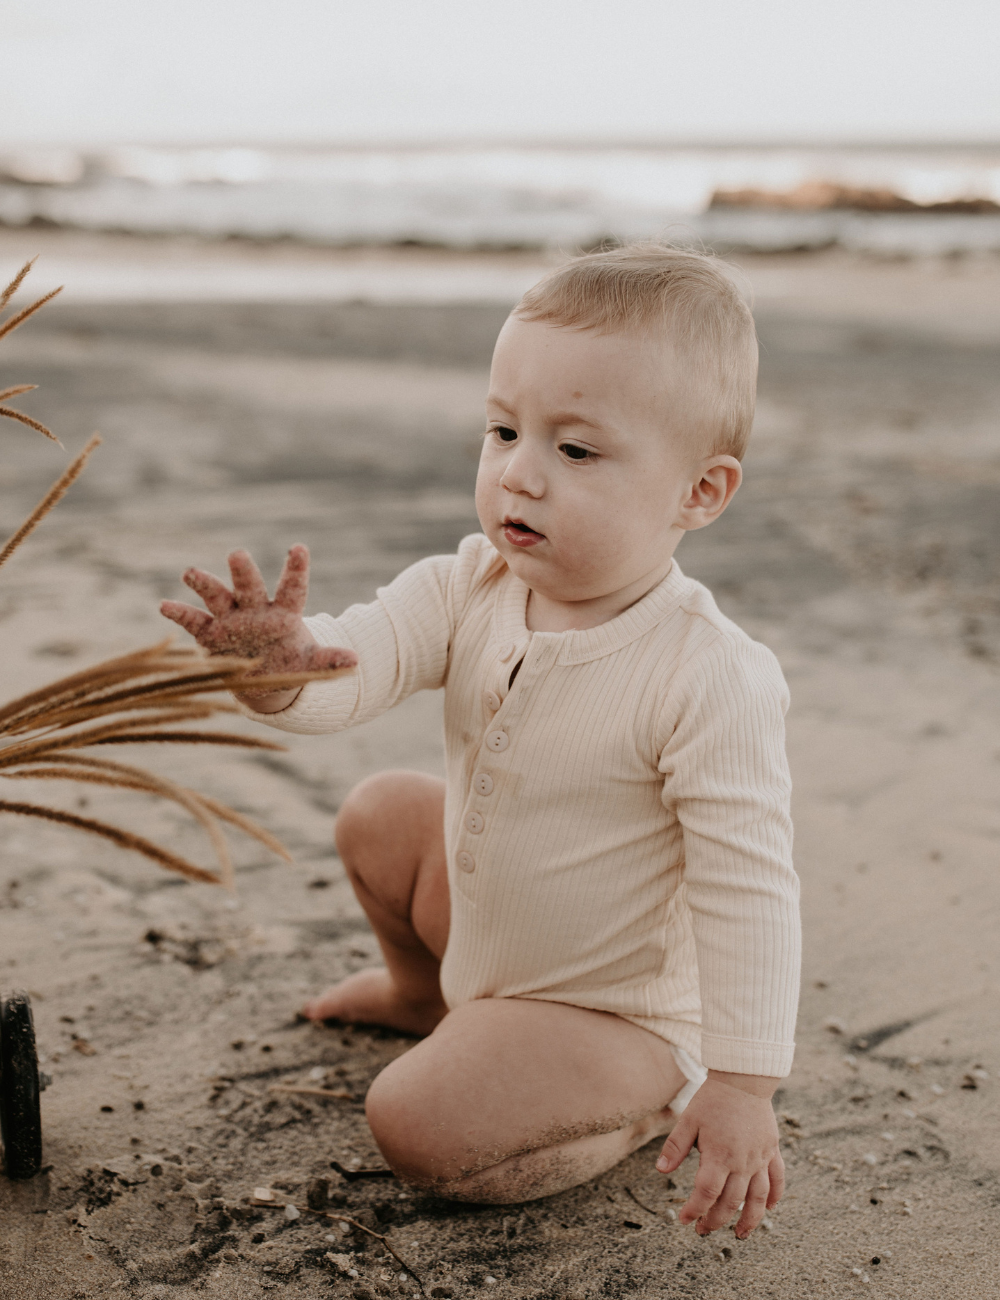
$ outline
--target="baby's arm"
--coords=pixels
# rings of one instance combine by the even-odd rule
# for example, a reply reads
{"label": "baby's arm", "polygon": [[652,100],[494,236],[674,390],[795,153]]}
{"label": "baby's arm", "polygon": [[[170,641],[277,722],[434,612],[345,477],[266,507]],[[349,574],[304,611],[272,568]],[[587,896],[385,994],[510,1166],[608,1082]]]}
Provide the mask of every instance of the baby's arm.
{"label": "baby's arm", "polygon": [[693,1193],[680,1214],[703,1234],[725,1225],[745,1201],[736,1234],[746,1236],[783,1194],[784,1176],[771,1097],[792,1063],[799,970],[798,886],[792,863],[789,805],[790,782],[784,750],[784,714],[788,693],[776,661],[764,647],[727,636],[704,649],[678,683],[661,758],[665,802],[675,810],[684,832],[686,903],[690,910],[702,1006],[701,1055],[710,1075],[682,1115],[664,1149],[663,1173],[675,1170],[697,1141],[701,1162]]}
{"label": "baby's arm", "polygon": [[[306,547],[298,544],[290,550],[272,602],[259,570],[247,551],[234,551],[228,558],[233,590],[208,572],[189,568],[182,580],[204,600],[209,613],[178,601],[163,601],[160,612],[186,629],[210,654],[231,654],[256,660],[249,676],[351,667],[357,663],[357,656],[350,650],[319,645],[302,619],[308,592],[309,553]],[[247,692],[237,696],[259,713],[273,713],[285,709],[295,700],[301,688],[277,692]]]}
{"label": "baby's arm", "polygon": [[666,1142],[655,1167],[666,1175],[678,1168],[697,1141],[700,1159],[694,1189],[678,1216],[683,1224],[695,1222],[698,1235],[706,1235],[730,1222],[743,1206],[735,1231],[738,1238],[746,1238],[761,1221],[766,1210],[779,1203],[784,1187],[784,1169],[771,1099],[780,1079],[709,1070],[709,1077],[689,1103]]}

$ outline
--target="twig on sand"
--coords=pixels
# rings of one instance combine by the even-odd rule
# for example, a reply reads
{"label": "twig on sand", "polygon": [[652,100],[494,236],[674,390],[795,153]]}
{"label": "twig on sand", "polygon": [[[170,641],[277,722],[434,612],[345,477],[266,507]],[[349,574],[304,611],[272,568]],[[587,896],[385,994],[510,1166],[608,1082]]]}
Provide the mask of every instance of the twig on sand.
{"label": "twig on sand", "polygon": [[392,1178],[396,1176],[391,1169],[385,1168],[351,1169],[345,1167],[339,1162],[335,1160],[330,1162],[330,1167],[340,1174],[345,1180],[349,1182],[361,1179],[380,1178]]}
{"label": "twig on sand", "polygon": [[420,1277],[414,1270],[391,1246],[386,1235],[377,1233],[351,1217],[324,1210],[310,1212],[335,1221],[345,1223],[380,1241],[388,1252],[417,1283],[421,1291],[424,1292],[424,1285]]}
{"label": "twig on sand", "polygon": [[[414,1269],[396,1252],[389,1242],[386,1235],[378,1233],[351,1217],[326,1210],[314,1210],[307,1206],[294,1205],[294,1208],[301,1214],[311,1214],[349,1225],[353,1228],[381,1242],[386,1250],[417,1283],[421,1292],[424,1292],[424,1285],[421,1279]],[[276,1202],[272,1208],[284,1210],[287,1203]]]}
{"label": "twig on sand", "polygon": [[[662,1223],[669,1221],[666,1217],[641,1201],[629,1187],[625,1186],[623,1189],[627,1194],[637,1205],[648,1213],[653,1215]],[[672,1198],[678,1200],[682,1200],[685,1198]],[[672,1211],[667,1212],[672,1214]]]}
{"label": "twig on sand", "polygon": [[301,1095],[314,1096],[328,1099],[353,1100],[353,1094],[343,1089],[338,1090],[326,1089],[318,1087],[273,1084],[268,1087],[267,1091],[291,1095]]}

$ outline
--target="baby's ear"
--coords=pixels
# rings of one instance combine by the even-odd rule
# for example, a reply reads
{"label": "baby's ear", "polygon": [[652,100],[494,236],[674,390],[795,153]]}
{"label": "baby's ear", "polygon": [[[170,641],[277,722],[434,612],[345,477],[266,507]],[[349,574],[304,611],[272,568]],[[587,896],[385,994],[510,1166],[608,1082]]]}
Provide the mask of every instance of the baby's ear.
{"label": "baby's ear", "polygon": [[705,460],[699,470],[699,477],[692,484],[690,494],[681,507],[678,523],[681,528],[690,531],[699,529],[711,523],[721,515],[742,483],[742,468],[739,461],[729,455],[718,455]]}

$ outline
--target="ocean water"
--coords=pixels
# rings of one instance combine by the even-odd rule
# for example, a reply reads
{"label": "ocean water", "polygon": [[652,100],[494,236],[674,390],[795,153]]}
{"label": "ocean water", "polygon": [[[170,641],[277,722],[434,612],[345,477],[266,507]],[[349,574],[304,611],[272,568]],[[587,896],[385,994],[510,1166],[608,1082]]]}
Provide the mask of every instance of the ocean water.
{"label": "ocean water", "polygon": [[93,151],[0,148],[0,223],[13,227],[49,224],[81,229],[305,241],[337,246],[414,243],[457,248],[565,249],[594,246],[605,240],[658,237],[725,250],[779,250],[831,246],[891,255],[1000,252],[1000,210],[971,214],[918,211],[892,212],[711,205],[716,192],[752,189],[783,195],[810,181],[887,191],[920,205],[975,199],[1000,206],[1000,146],[908,148],[532,147],[494,145],[414,148],[177,148],[142,146]]}

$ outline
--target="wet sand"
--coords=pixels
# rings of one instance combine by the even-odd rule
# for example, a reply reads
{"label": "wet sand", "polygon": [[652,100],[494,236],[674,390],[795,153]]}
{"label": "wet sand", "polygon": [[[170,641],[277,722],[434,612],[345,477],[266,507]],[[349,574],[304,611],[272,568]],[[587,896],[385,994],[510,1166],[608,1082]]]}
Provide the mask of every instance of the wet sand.
{"label": "wet sand", "polygon": [[[497,1208],[456,1205],[403,1191],[392,1179],[346,1180],[329,1163],[381,1164],[363,1119],[363,1095],[374,1074],[412,1041],[377,1029],[314,1029],[292,1021],[304,994],[378,957],[333,851],[329,831],[338,805],[355,781],[387,765],[441,771],[440,697],[422,694],[367,728],[333,737],[291,738],[285,755],[135,755],[263,819],[296,854],[292,869],[247,846],[240,857],[238,897],[180,882],[131,855],[43,826],[0,820],[0,981],[31,990],[44,1065],[54,1082],[43,1098],[47,1173],[25,1186],[0,1181],[0,1298],[141,1297],[370,1296],[414,1291],[372,1238],[305,1212],[297,1219],[248,1203],[258,1185],[303,1208],[310,1179],[329,1177],[332,1209],[384,1234],[434,1295],[535,1298],[692,1296],[702,1300],[878,1295],[935,1300],[996,1296],[1000,1215],[1000,884],[997,880],[1000,620],[1000,263],[876,263],[823,254],[746,260],[763,341],[759,415],[744,488],[720,524],[684,541],[679,564],[713,587],[723,608],[779,654],[793,693],[789,732],[805,925],[805,970],[796,1067],[777,1097],[790,1191],[751,1242],[697,1237],[668,1218],[695,1176],[690,1159],[669,1186],[654,1172],[655,1145],[593,1183],[542,1203]],[[315,555],[311,608],[339,610],[423,555],[451,548],[476,525],[472,496],[486,367],[511,266],[493,258],[494,288],[477,303],[471,259],[461,303],[408,301],[58,302],[3,345],[0,381],[42,384],[21,406],[54,427],[72,451],[97,427],[106,439],[85,478],[0,577],[0,621],[8,696],[165,633],[155,608],[191,562],[219,570],[230,547],[248,545],[273,579],[287,544],[305,540]],[[63,466],[63,454],[12,425],[5,430],[0,525],[8,531]],[[181,815],[142,801],[65,789],[62,798],[209,857]],[[44,234],[46,256],[163,260],[171,245]],[[336,1101],[267,1090],[272,1084],[322,1084],[350,1094]],[[2,231],[0,254],[11,263],[40,241]],[[391,258],[410,275],[441,255]],[[220,258],[264,256],[229,246]]]}

